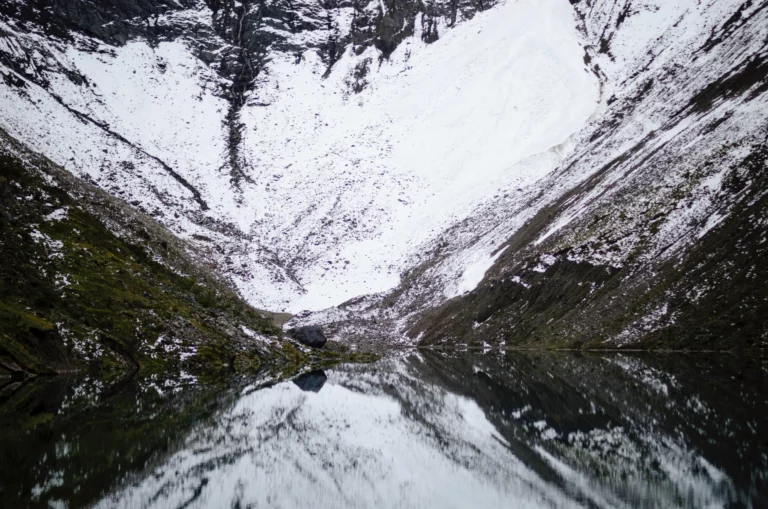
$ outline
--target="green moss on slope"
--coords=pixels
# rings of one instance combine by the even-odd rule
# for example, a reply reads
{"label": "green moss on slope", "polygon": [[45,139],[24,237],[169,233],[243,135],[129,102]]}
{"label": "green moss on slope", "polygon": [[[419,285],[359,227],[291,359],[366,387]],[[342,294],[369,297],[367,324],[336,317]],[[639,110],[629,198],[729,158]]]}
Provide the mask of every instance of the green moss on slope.
{"label": "green moss on slope", "polygon": [[[277,374],[292,374],[304,366],[322,363],[327,356],[337,362],[353,357],[349,352],[309,352],[280,339],[281,331],[266,315],[252,308],[210,278],[184,275],[170,260],[111,232],[62,182],[61,170],[42,167],[42,171],[9,155],[0,155],[0,328],[0,372],[46,373],[94,368],[107,374],[139,369],[158,371],[180,364],[193,371],[213,373],[223,370],[269,370]],[[297,355],[286,355],[287,350],[294,350]],[[153,245],[148,233],[146,246]]]}
{"label": "green moss on slope", "polygon": [[[280,332],[269,320],[240,301],[177,273],[157,261],[142,247],[119,238],[61,189],[48,183],[35,171],[26,169],[19,159],[0,155],[0,231],[2,235],[0,246],[0,309],[1,353],[6,365],[33,372],[75,369],[90,361],[106,366],[129,368],[144,365],[150,366],[175,361],[185,356],[197,357],[201,363],[224,363],[244,341],[233,329],[244,326],[258,334],[275,336]],[[214,355],[215,360],[195,355],[198,350]]]}

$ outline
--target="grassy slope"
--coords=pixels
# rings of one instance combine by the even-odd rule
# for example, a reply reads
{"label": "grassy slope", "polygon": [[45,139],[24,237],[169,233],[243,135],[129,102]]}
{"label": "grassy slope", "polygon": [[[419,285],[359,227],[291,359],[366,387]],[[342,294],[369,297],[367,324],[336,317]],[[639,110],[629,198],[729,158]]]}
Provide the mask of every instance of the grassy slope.
{"label": "grassy slope", "polygon": [[[645,254],[646,241],[638,243],[626,264],[622,268],[571,261],[571,256],[585,249],[608,251],[616,246],[611,239],[620,238],[623,213],[620,203],[613,203],[591,214],[572,229],[571,237],[590,237],[590,228],[600,230],[602,243],[572,245],[565,236],[549,245],[555,263],[540,272],[531,269],[544,251],[532,242],[546,229],[570,195],[538,214],[509,240],[507,249],[477,289],[424,314],[410,332],[415,336],[422,333],[422,344],[503,342],[514,347],[581,348],[632,348],[714,350],[765,348],[768,344],[768,242],[768,196],[764,191],[768,186],[764,169],[768,160],[768,145],[749,146],[749,155],[728,170],[724,179],[724,196],[740,198],[723,222],[694,243],[683,255],[659,264],[649,263]],[[664,220],[665,212],[649,214],[632,227],[644,239],[652,239],[656,232],[655,223]],[[666,320],[663,327],[644,326],[642,318],[655,309],[663,309]],[[624,344],[612,340],[631,327],[638,329],[638,337]],[[669,211],[685,203],[684,197],[668,206]],[[531,286],[525,287],[516,281],[515,274]],[[588,192],[587,182],[575,192]]]}

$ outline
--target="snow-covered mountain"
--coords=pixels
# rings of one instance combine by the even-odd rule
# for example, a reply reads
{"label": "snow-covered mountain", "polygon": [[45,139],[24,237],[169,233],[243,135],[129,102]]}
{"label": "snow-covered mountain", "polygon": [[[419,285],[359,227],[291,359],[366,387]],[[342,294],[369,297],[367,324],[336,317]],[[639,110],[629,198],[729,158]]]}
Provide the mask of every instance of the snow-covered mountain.
{"label": "snow-covered mountain", "polygon": [[[404,258],[429,236],[466,215],[473,205],[503,186],[529,184],[553,169],[567,149],[568,138],[582,127],[598,105],[598,80],[585,70],[573,13],[565,2],[509,2],[468,19],[475,9],[460,9],[452,29],[452,15],[430,17],[415,3],[405,22],[413,25],[387,48],[386,35],[366,36],[366,26],[397,21],[400,2],[328,8],[299,4],[281,14],[267,3],[186,3],[185,8],[149,4],[141,12],[103,13],[94,20],[61,8],[53,12],[64,34],[45,25],[43,5],[39,14],[21,3],[6,7],[3,29],[3,129],[57,162],[156,216],[176,233],[211,250],[212,262],[229,274],[252,303],[274,309],[319,309],[365,293],[386,290],[397,284]],[[262,68],[241,92],[231,55],[239,51],[256,58],[236,37],[264,38]],[[245,35],[235,36],[220,27],[228,9],[243,15]],[[330,61],[325,46],[338,38],[338,55]]]}
{"label": "snow-covered mountain", "polygon": [[[767,1],[535,0],[418,2],[413,0],[313,3],[259,0],[156,0],[52,2],[6,1],[0,7],[0,127],[25,145],[148,213],[194,247],[254,305],[277,311],[320,310],[366,294],[371,295],[301,320],[330,323],[339,335],[467,342],[536,340],[572,344],[593,336],[623,344],[683,320],[689,310],[704,307],[727,275],[741,282],[726,310],[766,306],[754,288],[764,274],[765,180]],[[733,318],[729,313],[722,323],[744,322],[755,344],[766,341],[764,317]],[[720,235],[739,221],[748,229]],[[595,327],[595,313],[610,321]],[[711,263],[703,269],[692,252]]]}
{"label": "snow-covered mountain", "polygon": [[394,331],[404,332],[403,341],[583,347],[741,348],[767,345],[766,301],[768,214],[766,171],[768,152],[768,66],[766,60],[768,29],[768,2],[659,2],[595,1],[574,4],[586,49],[583,60],[600,77],[601,101],[591,121],[571,139],[573,148],[556,168],[529,186],[499,188],[498,194],[429,243],[393,291],[357,300],[303,319],[331,323],[340,335],[369,339],[391,338]]}

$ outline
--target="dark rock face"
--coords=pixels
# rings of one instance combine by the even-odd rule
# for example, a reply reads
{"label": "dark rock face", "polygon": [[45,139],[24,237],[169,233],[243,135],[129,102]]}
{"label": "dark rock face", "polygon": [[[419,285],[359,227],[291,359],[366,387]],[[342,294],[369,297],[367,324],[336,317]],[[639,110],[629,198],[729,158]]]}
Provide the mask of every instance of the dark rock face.
{"label": "dark rock face", "polygon": [[[321,3],[278,0],[131,0],[117,2],[102,0],[32,0],[25,2],[3,2],[0,6],[0,19],[11,22],[14,27],[29,33],[41,30],[51,39],[72,43],[76,33],[113,45],[122,45],[140,37],[152,43],[183,37],[195,47],[201,60],[216,70],[230,84],[221,92],[239,108],[269,59],[269,51],[295,52],[300,60],[302,51],[316,49],[330,69],[351,45],[357,55],[372,45],[380,51],[382,59],[387,58],[404,39],[413,35],[418,21],[421,25],[423,41],[432,43],[439,38],[438,26],[451,26],[495,5],[494,0],[451,0],[447,2],[423,2],[416,0],[388,0],[372,10],[366,1],[356,0],[351,4],[334,0]],[[212,15],[210,22],[173,19],[173,14],[184,10],[206,10]],[[327,32],[327,36],[299,45],[287,41],[288,37],[303,32]],[[337,23],[342,11],[352,6],[354,18],[348,30],[342,31]]]}
{"label": "dark rock face", "polygon": [[321,390],[327,380],[327,376],[323,370],[315,370],[300,376],[293,380],[294,384],[299,387],[302,391],[318,393]]}
{"label": "dark rock face", "polygon": [[23,2],[4,2],[0,7],[0,13],[19,19],[30,29],[37,27],[42,28],[47,35],[70,39],[72,31],[102,40],[110,44],[123,44],[132,38],[139,36],[151,37],[158,28],[158,20],[159,16],[183,9],[194,7],[197,2],[193,0],[126,0],[117,2],[102,0],[31,0]]}
{"label": "dark rock face", "polygon": [[307,346],[315,348],[322,348],[328,340],[320,327],[314,326],[306,326],[289,330],[288,333],[294,339]]}

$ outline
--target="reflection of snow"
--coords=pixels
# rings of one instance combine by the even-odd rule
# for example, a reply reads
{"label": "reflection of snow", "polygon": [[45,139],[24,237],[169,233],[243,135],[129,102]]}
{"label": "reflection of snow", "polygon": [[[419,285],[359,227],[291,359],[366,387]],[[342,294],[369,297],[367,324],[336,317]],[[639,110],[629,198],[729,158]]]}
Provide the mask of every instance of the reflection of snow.
{"label": "reflection of snow", "polygon": [[[727,473],[705,459],[687,438],[663,431],[654,408],[674,413],[676,408],[665,405],[680,389],[675,376],[650,367],[639,359],[622,356],[598,363],[609,368],[614,387],[594,393],[588,407],[577,397],[579,426],[594,423],[582,430],[568,431],[575,408],[560,406],[549,413],[533,393],[512,411],[484,406],[479,392],[476,399],[446,391],[414,367],[425,363],[414,356],[365,366],[351,366],[327,373],[328,380],[319,393],[303,392],[291,382],[260,390],[245,389],[233,407],[190,434],[181,450],[169,457],[146,478],[122,488],[100,502],[96,507],[178,507],[189,501],[193,507],[279,507],[422,507],[578,507],[587,500],[593,507],[721,507],[738,496]],[[505,384],[511,365],[501,369],[482,356],[466,365],[468,388],[477,380],[493,380],[492,384]],[[642,404],[641,417],[626,414],[620,425],[605,419],[606,399],[633,395]],[[548,367],[540,371],[522,370],[513,377],[523,395],[527,380],[554,380]],[[703,414],[709,412],[706,401],[693,395]],[[566,385],[577,394],[583,389],[573,378]],[[568,366],[556,373],[568,380]]]}
{"label": "reflection of snow", "polygon": [[[725,372],[705,369],[670,369],[671,364],[625,354],[594,358],[543,355],[463,353],[460,357],[426,351],[414,356],[403,352],[371,365],[346,365],[324,373],[328,377],[319,393],[303,392],[292,381],[273,386],[268,378],[232,380],[233,387],[215,386],[217,409],[174,435],[174,446],[151,459],[121,470],[109,485],[112,493],[95,507],[188,507],[209,508],[256,507],[576,507],[582,504],[597,508],[748,507],[762,490],[766,472],[758,455],[750,456],[765,424],[758,410],[765,406],[763,394],[747,406],[721,406],[720,394],[741,392],[746,386]],[[86,486],[71,475],[81,464],[84,440],[80,433],[61,433],[33,472],[29,495],[42,504]],[[194,394],[206,384],[183,372],[169,379],[153,374],[143,377],[129,395],[142,428],[156,416],[160,405],[183,409],[186,405],[199,406]],[[56,417],[73,422],[91,422],[80,417],[115,401],[98,395],[108,388],[92,377],[85,377],[69,391]],[[733,417],[738,415],[752,415],[749,424]],[[736,457],[745,461],[744,468],[734,467]],[[752,481],[739,477],[749,471]],[[167,434],[165,426],[152,431]],[[692,378],[685,374],[706,373]]]}
{"label": "reflection of snow", "polygon": [[[142,482],[119,491],[101,502],[97,507],[177,507],[200,493],[191,507],[229,507],[239,501],[241,507],[382,507],[566,507],[577,506],[518,460],[475,401],[428,387],[421,398],[403,386],[406,403],[384,394],[371,395],[354,391],[338,384],[344,380],[335,374],[318,394],[306,394],[290,383],[247,394],[228,412],[218,418],[215,429],[202,429],[191,435],[184,448]],[[421,406],[417,412],[426,422],[408,415],[407,407]]]}

